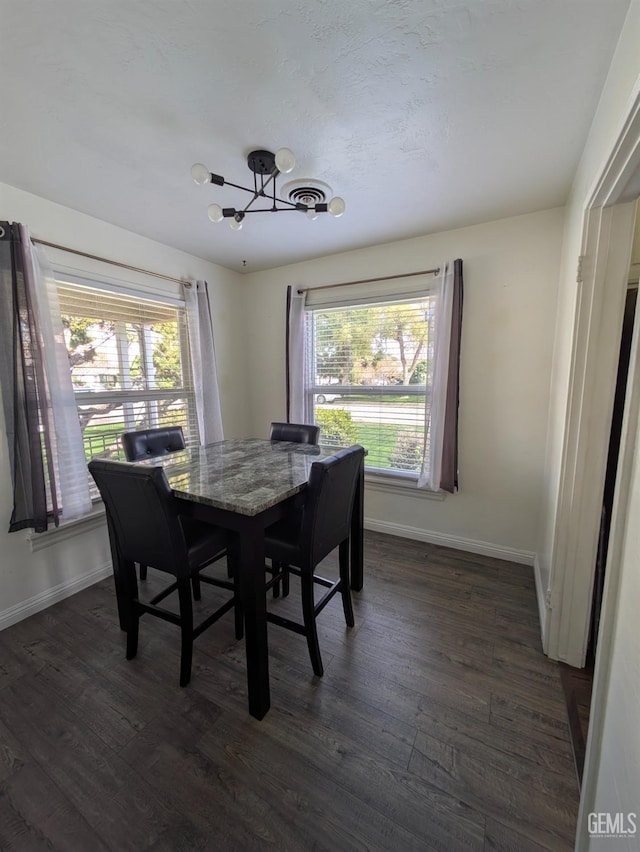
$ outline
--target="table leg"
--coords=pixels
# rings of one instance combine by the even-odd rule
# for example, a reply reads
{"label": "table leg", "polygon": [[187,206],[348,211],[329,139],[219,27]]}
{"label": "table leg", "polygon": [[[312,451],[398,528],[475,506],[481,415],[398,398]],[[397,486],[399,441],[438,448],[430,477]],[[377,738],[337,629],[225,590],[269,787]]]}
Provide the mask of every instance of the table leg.
{"label": "table leg", "polygon": [[351,526],[351,590],[360,591],[363,587],[363,567],[364,545],[363,534],[364,512],[364,462],[363,460],[360,470],[354,501]]}
{"label": "table leg", "polygon": [[249,708],[250,715],[261,720],[269,710],[270,704],[265,579],[264,530],[262,525],[248,522],[244,530],[234,535],[231,546],[235,549],[234,570],[238,570],[238,580],[245,621],[245,638]]}

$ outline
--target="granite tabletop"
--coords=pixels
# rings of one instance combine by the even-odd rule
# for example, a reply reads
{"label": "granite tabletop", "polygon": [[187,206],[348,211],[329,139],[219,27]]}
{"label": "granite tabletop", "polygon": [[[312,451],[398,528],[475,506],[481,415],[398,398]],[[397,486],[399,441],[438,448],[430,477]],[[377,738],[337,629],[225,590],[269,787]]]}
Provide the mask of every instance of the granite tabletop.
{"label": "granite tabletop", "polygon": [[239,439],[219,442],[202,447],[192,448],[145,460],[142,464],[163,466],[169,483],[175,495],[186,499],[249,516],[253,516],[301,491],[308,481],[313,462],[333,455],[339,448],[259,439]]}

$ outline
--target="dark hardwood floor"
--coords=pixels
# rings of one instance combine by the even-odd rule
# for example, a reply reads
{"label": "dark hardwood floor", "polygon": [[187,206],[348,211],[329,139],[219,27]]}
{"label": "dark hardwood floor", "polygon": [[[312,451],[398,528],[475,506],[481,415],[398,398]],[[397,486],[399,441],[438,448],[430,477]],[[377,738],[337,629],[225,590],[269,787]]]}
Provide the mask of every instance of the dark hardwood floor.
{"label": "dark hardwood floor", "polygon": [[582,784],[586,751],[586,745],[589,727],[590,709],[593,688],[594,668],[591,662],[583,669],[579,669],[560,663],[560,674],[565,696],[570,735],[579,785]]}
{"label": "dark hardwood floor", "polygon": [[[325,672],[322,680],[313,676],[304,638],[270,625],[271,711],[261,723],[247,715],[244,645],[234,640],[231,614],[196,639],[192,684],[179,688],[179,630],[157,619],[142,619],[138,658],[128,663],[124,657],[125,638],[118,628],[112,580],[104,581],[0,633],[0,849],[5,850],[254,850],[513,850],[572,850],[579,797],[558,668],[542,655],[532,570],[523,566],[374,533],[365,534],[365,589],[354,595],[356,628],[346,631],[339,599],[333,600],[318,620]],[[289,600],[269,603],[282,611],[298,604],[294,577]],[[211,601],[218,590],[205,586],[202,599]],[[158,586],[158,575],[149,570],[149,589]]]}

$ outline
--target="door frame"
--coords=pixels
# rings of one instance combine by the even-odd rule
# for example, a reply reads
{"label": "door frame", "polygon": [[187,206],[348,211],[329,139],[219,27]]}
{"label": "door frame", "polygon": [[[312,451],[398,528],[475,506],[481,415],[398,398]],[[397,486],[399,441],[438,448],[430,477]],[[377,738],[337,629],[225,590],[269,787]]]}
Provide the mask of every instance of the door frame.
{"label": "door frame", "polygon": [[640,411],[640,316],[636,310],[630,356],[625,407],[620,442],[620,448],[607,558],[607,566],[596,654],[593,689],[579,812],[576,833],[576,850],[588,847],[588,816],[595,808],[597,784],[602,753],[601,749],[612,664],[614,626],[617,619],[622,561],[628,517],[628,507],[631,495],[631,483],[635,464],[640,464],[640,447],[638,443],[638,426]]}
{"label": "door frame", "polygon": [[[549,608],[545,624],[544,647],[550,657],[577,667],[584,666],[587,650],[598,539],[621,331],[634,231],[636,200],[640,194],[640,85],[636,85],[626,120],[584,208],[582,246],[577,263],[578,285],[560,477],[548,595]],[[617,543],[611,540],[610,553]]]}

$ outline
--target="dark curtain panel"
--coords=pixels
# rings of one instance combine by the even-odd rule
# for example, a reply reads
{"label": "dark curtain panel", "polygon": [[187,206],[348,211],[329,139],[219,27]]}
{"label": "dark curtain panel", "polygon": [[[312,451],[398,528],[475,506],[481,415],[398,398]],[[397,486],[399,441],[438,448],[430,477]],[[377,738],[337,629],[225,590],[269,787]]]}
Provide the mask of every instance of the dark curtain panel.
{"label": "dark curtain panel", "polygon": [[440,486],[442,490],[452,493],[458,488],[458,423],[460,355],[462,324],[463,296],[463,261],[457,258],[454,262],[454,271],[451,338],[450,345],[449,370],[447,380],[447,386],[441,479]]}
{"label": "dark curtain panel", "polygon": [[56,499],[52,441],[53,430],[42,356],[42,341],[38,328],[37,309],[31,259],[31,248],[26,230],[16,223],[0,222],[0,376],[13,488],[13,508],[9,528],[10,532],[32,527],[37,533],[45,531],[51,518],[58,525],[60,512]]}

